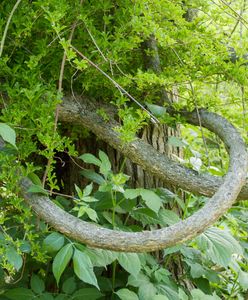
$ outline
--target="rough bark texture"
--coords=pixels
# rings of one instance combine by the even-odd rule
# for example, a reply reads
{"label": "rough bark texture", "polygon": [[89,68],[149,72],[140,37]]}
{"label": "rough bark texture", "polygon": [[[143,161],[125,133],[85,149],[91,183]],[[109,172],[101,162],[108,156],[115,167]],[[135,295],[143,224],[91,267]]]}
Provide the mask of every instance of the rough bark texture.
{"label": "rough bark texture", "polygon": [[[150,145],[138,138],[134,141],[126,145],[123,144],[118,133],[113,129],[120,125],[114,121],[115,112],[113,107],[107,106],[103,106],[106,111],[113,119],[109,122],[105,122],[96,112],[99,107],[95,101],[86,99],[79,98],[75,99],[70,97],[65,97],[60,113],[60,119],[61,121],[79,124],[93,132],[98,138],[103,140],[114,148],[121,152],[125,156],[129,158],[133,162],[139,165],[145,170],[170,185],[176,186],[188,191],[210,197],[214,194],[223,182],[223,178],[206,174],[200,174],[196,171],[185,167],[169,159],[167,155],[161,154],[158,152]],[[199,121],[196,113],[185,113],[182,113],[188,122],[194,125],[198,125]],[[241,191],[237,198],[240,199],[248,199],[248,181]],[[222,134],[222,129],[218,131],[218,124],[213,123],[214,125],[209,124],[208,128],[217,134]]]}
{"label": "rough bark texture", "polygon": [[[229,169],[219,188],[215,185],[217,191],[204,207],[187,219],[169,227],[152,231],[132,232],[126,232],[108,229],[100,227],[96,224],[85,222],[69,214],[51,202],[48,197],[27,193],[27,189],[31,184],[29,180],[23,179],[21,183],[23,190],[23,196],[40,217],[57,230],[77,240],[90,246],[118,251],[137,252],[152,251],[169,247],[182,242],[188,241],[202,232],[211,225],[229,209],[235,201],[245,181],[248,167],[248,157],[245,145],[235,128],[223,118],[217,115],[200,109],[200,113],[202,125],[218,134],[225,144],[230,154],[230,164]],[[197,173],[188,170],[172,162],[167,158],[145,143],[139,140],[123,146],[120,142],[119,136],[112,128],[117,125],[113,122],[109,123],[104,122],[95,114],[96,108],[91,102],[90,109],[85,106],[86,100],[80,103],[78,99],[77,102],[64,102],[60,115],[63,121],[77,121],[95,133],[98,137],[103,139],[117,149],[134,161],[138,163],[148,170],[151,168],[152,173],[170,182],[173,181],[179,185],[180,179],[183,175],[184,187],[188,187],[190,177],[192,182],[199,180]],[[198,115],[194,112],[185,114],[185,116],[193,124],[198,124]],[[177,169],[180,173],[179,177],[175,171],[164,172],[163,168],[168,169],[168,165]],[[211,194],[215,189],[211,189]],[[205,190],[200,190],[203,194]],[[172,179],[175,175],[176,180]]]}

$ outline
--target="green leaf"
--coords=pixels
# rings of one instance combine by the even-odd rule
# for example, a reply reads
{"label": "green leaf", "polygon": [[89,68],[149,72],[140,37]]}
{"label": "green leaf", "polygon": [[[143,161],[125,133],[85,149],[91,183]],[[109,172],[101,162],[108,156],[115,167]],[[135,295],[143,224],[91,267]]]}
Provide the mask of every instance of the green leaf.
{"label": "green leaf", "polygon": [[191,291],[192,299],[193,300],[221,300],[221,298],[220,298],[216,295],[207,295],[203,293],[200,289],[194,289]]}
{"label": "green leaf", "polygon": [[101,162],[98,158],[93,155],[89,153],[85,153],[87,154],[84,154],[78,157],[81,159],[86,163],[94,164],[95,165],[99,167],[101,166]]}
{"label": "green leaf", "polygon": [[151,299],[154,300],[170,300],[167,296],[159,294],[160,295],[156,295]]}
{"label": "green leaf", "polygon": [[39,185],[34,185],[33,183],[33,185],[29,187],[28,192],[31,193],[37,193],[42,194],[48,196],[49,194],[43,187]]}
{"label": "green leaf", "polygon": [[20,270],[23,264],[23,260],[21,255],[12,247],[8,247],[6,250],[6,256],[9,263],[18,271]]}
{"label": "green leaf", "polygon": [[118,290],[116,293],[121,300],[139,300],[138,296],[134,292],[129,290],[125,288]]}
{"label": "green leaf", "polygon": [[162,222],[163,225],[172,225],[180,221],[180,219],[178,215],[174,212],[170,210],[164,209],[163,209],[159,211],[159,218]]}
{"label": "green leaf", "polygon": [[139,288],[138,293],[140,299],[145,300],[149,300],[153,299],[154,295],[155,296],[157,292],[155,285],[151,282],[146,283],[145,285],[141,285]]}
{"label": "green leaf", "polygon": [[205,270],[200,264],[196,263],[191,263],[190,266],[191,270],[190,268],[190,273],[193,279],[194,278],[198,278],[202,277],[205,273]]}
{"label": "green leaf", "polygon": [[77,287],[76,284],[75,279],[74,277],[70,277],[66,280],[65,280],[62,286],[62,291],[67,294],[70,295],[75,291]]}
{"label": "green leaf", "polygon": [[42,294],[37,297],[37,296],[33,299],[35,300],[54,300],[54,298],[52,294],[47,292],[46,292]]}
{"label": "green leaf", "polygon": [[81,190],[76,184],[74,184],[77,194],[80,200],[82,200],[83,196],[83,192]]}
{"label": "green leaf", "polygon": [[243,251],[239,243],[233,238],[229,232],[215,227],[211,227],[198,237],[196,239],[199,248],[205,251],[207,256],[215,263],[224,267],[227,267],[231,260],[233,254],[238,254],[242,255]]}
{"label": "green leaf", "polygon": [[73,253],[73,249],[72,244],[68,244],[61,248],[60,250],[55,257],[53,263],[52,267],[53,273],[57,282],[57,286],[59,283],[59,281],[61,276],[65,269],[71,258]]}
{"label": "green leaf", "polygon": [[240,270],[238,274],[238,281],[240,284],[243,290],[243,291],[247,291],[248,289],[248,273],[241,270]]}
{"label": "green leaf", "polygon": [[29,289],[24,288],[20,287],[20,288],[11,289],[7,291],[4,295],[8,298],[12,300],[29,300],[34,299],[34,293]]}
{"label": "green leaf", "polygon": [[45,285],[44,282],[38,275],[34,274],[33,274],[31,278],[30,285],[31,285],[31,289],[37,294],[41,294],[45,289]]}
{"label": "green leaf", "polygon": [[142,273],[139,273],[137,276],[131,275],[128,277],[128,285],[135,286],[133,287],[138,287],[149,284],[150,280],[149,277]]}
{"label": "green leaf", "polygon": [[132,199],[137,198],[140,194],[140,190],[138,189],[126,189],[124,193],[124,197],[127,199]]}
{"label": "green leaf", "polygon": [[89,207],[84,207],[84,210],[86,214],[87,214],[90,219],[96,222],[98,221],[98,217],[96,211]]}
{"label": "green leaf", "polygon": [[168,144],[175,147],[184,147],[187,145],[179,138],[174,136],[170,136],[168,139]]}
{"label": "green leaf", "polygon": [[64,236],[59,233],[55,232],[53,232],[44,239],[43,244],[44,247],[46,251],[51,252],[55,252],[59,250],[64,244]]}
{"label": "green leaf", "polygon": [[150,190],[142,189],[140,189],[140,194],[142,198],[145,202],[148,207],[156,213],[158,213],[159,210],[162,205],[162,201],[160,197],[154,192]]}
{"label": "green leaf", "polygon": [[104,183],[105,181],[105,180],[102,176],[91,170],[84,169],[86,170],[82,170],[80,173],[85,177],[100,185]]}
{"label": "green leaf", "polygon": [[100,150],[99,153],[99,158],[101,159],[100,172],[102,174],[106,176],[108,175],[108,174],[111,170],[111,164],[108,157],[104,152]]}
{"label": "green leaf", "polygon": [[93,270],[93,266],[91,261],[89,257],[85,253],[80,251],[76,249],[74,253],[73,260],[74,271],[76,275],[77,275],[79,279],[87,283],[91,284],[95,286],[99,289],[99,288],[96,277]]}
{"label": "green leaf", "polygon": [[137,276],[141,269],[141,265],[139,257],[136,253],[124,253],[120,252],[118,255],[118,261],[123,268],[128,272],[134,276]]}
{"label": "green leaf", "polygon": [[85,187],[83,191],[83,196],[85,197],[90,195],[93,189],[93,183],[91,183]]}
{"label": "green leaf", "polygon": [[147,105],[147,106],[152,113],[153,114],[157,117],[162,117],[166,112],[166,108],[164,107],[153,104],[146,103]]}
{"label": "green leaf", "polygon": [[118,253],[109,250],[97,249],[86,248],[85,252],[90,259],[93,265],[94,266],[101,267],[105,267],[110,264],[117,259]]}
{"label": "green leaf", "polygon": [[72,295],[72,299],[75,300],[80,300],[84,299],[91,300],[95,300],[100,298],[104,296],[103,294],[99,292],[100,291],[95,288],[83,288],[78,290]]}
{"label": "green leaf", "polygon": [[9,143],[16,148],[17,148],[16,145],[16,134],[15,132],[11,127],[4,123],[0,123],[0,135],[3,139],[5,141]]}

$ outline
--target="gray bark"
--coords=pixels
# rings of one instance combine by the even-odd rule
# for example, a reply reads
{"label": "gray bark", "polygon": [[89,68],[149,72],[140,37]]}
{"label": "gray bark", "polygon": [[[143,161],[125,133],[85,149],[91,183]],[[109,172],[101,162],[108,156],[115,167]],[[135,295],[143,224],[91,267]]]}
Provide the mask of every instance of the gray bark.
{"label": "gray bark", "polygon": [[[47,197],[28,193],[27,190],[31,183],[28,179],[24,179],[20,182],[23,189],[23,195],[27,202],[40,217],[57,230],[77,240],[90,246],[118,251],[133,252],[137,252],[152,251],[172,246],[189,240],[202,233],[205,229],[211,225],[229,209],[235,201],[245,181],[248,168],[248,157],[245,144],[236,129],[226,120],[222,117],[204,110],[200,110],[201,120],[203,126],[214,132],[223,140],[230,154],[230,163],[228,172],[222,181],[216,192],[206,205],[190,217],[171,226],[153,231],[131,232],[126,232],[115,230],[111,230],[100,227],[96,224],[85,222],[69,214],[57,206]],[[110,122],[103,122],[100,117],[96,115],[96,107],[92,102],[86,105],[87,101],[80,102],[80,100],[67,102],[66,98],[60,113],[61,120],[74,122],[76,121],[83,125],[134,161],[138,163],[148,170],[151,168],[151,172],[171,182],[173,176],[177,177],[176,181],[178,186],[180,180],[184,181],[184,187],[189,185],[189,178],[193,181],[199,182],[199,175],[182,167],[172,162],[164,156],[152,150],[153,148],[140,140],[136,140],[128,145],[122,145],[118,134],[113,129],[116,124],[114,121]],[[198,115],[194,112],[184,114],[187,119],[193,124],[198,124]],[[177,170],[171,171],[174,166]],[[203,194],[205,190],[200,190]],[[214,191],[213,187],[210,193]],[[179,171],[179,175],[175,172]]]}
{"label": "gray bark", "polygon": [[[143,169],[162,180],[167,184],[178,187],[188,191],[210,197],[215,193],[223,182],[223,178],[206,174],[201,174],[195,171],[173,161],[165,154],[161,154],[150,145],[138,138],[131,143],[124,145],[123,144],[118,133],[113,129],[120,125],[114,120],[115,111],[113,107],[107,106],[102,106],[113,119],[109,122],[105,122],[96,112],[99,107],[99,104],[92,100],[76,98],[76,100],[69,97],[65,97],[60,112],[60,120],[62,121],[80,124],[94,133],[98,138],[103,140],[116,149],[135,163],[141,166]],[[197,126],[199,121],[196,113],[192,114],[184,112],[181,113],[188,122]],[[248,181],[237,197],[239,200],[244,199],[248,199]],[[219,135],[222,136],[217,124],[213,125],[209,124],[210,128],[209,129]],[[204,121],[202,119],[203,125],[204,127]],[[205,112],[201,110],[203,114]]]}

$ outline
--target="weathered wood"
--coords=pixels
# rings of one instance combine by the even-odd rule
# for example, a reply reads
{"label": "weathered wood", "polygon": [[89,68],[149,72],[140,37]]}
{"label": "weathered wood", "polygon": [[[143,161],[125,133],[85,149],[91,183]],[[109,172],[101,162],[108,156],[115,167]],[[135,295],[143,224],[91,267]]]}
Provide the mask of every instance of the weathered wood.
{"label": "weathered wood", "polygon": [[[189,240],[202,233],[205,229],[211,225],[229,209],[235,201],[246,178],[248,167],[248,157],[245,144],[236,129],[226,120],[222,117],[201,109],[200,113],[202,125],[218,134],[225,144],[230,153],[230,162],[229,169],[220,186],[214,195],[205,206],[188,218],[173,225],[159,230],[136,232],[125,232],[116,230],[112,230],[101,227],[96,224],[85,222],[69,214],[54,204],[48,197],[27,193],[27,190],[31,183],[28,179],[24,179],[20,182],[23,189],[23,195],[27,202],[42,219],[57,230],[77,240],[90,246],[118,251],[133,252],[137,252],[152,251],[172,246]],[[192,171],[187,174],[188,170],[173,163],[165,157],[161,161],[161,155],[151,150],[152,148],[138,140],[124,146],[121,145],[118,133],[113,130],[114,122],[103,122],[100,117],[96,115],[96,108],[91,102],[91,109],[85,108],[86,101],[80,102],[78,98],[77,102],[64,102],[60,116],[63,121],[77,121],[94,132],[98,137],[103,139],[119,150],[125,155],[145,168],[152,168],[151,172],[158,175],[171,182],[171,177],[176,176],[178,181],[184,174],[187,178],[183,180],[186,187],[189,183],[188,178],[199,180],[205,180]],[[198,115],[194,112],[185,114],[185,117],[193,123],[198,123]],[[164,172],[163,168],[168,168],[168,163],[171,168],[175,167],[180,173],[179,178],[175,171]]]}
{"label": "weathered wood", "polygon": [[[69,122],[76,124],[80,124],[94,133],[98,138],[103,140],[119,151],[124,155],[147,171],[161,179],[166,183],[170,185],[176,186],[188,191],[210,197],[215,193],[223,182],[223,178],[207,174],[200,174],[197,172],[171,160],[168,156],[158,153],[152,146],[138,138],[133,142],[123,146],[123,144],[118,133],[113,129],[120,125],[113,120],[115,111],[114,108],[106,105],[102,107],[106,110],[108,114],[113,116],[111,122],[105,122],[96,112],[99,104],[98,104],[92,100],[76,98],[65,97],[60,113],[60,121]],[[184,112],[184,116],[189,123],[196,125],[198,125],[198,118],[196,113],[188,113]],[[248,183],[247,181],[237,198],[238,199],[248,199]],[[218,125],[211,126],[209,123],[212,131],[218,134],[222,134],[218,129]]]}

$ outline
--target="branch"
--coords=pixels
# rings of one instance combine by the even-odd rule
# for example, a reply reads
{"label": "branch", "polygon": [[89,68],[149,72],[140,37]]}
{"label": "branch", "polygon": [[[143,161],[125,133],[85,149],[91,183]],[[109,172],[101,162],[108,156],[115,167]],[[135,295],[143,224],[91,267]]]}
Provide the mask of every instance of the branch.
{"label": "branch", "polygon": [[[61,109],[60,116],[60,120],[65,122],[76,123],[86,128],[94,133],[98,138],[103,140],[114,148],[121,152],[125,156],[129,158],[133,162],[139,165],[145,170],[161,179],[166,183],[170,185],[176,186],[188,191],[210,197],[215,193],[224,180],[220,177],[214,176],[207,174],[200,174],[196,171],[185,167],[180,164],[173,161],[163,154],[158,153],[153,147],[142,140],[138,138],[130,144],[123,145],[119,135],[114,129],[121,124],[113,121],[109,122],[105,122],[96,112],[100,106],[95,101],[86,99],[79,99],[75,100],[69,97],[65,97]],[[191,114],[184,113],[183,115],[190,124],[199,125],[199,120],[197,117],[197,113]],[[248,199],[248,181],[239,194],[238,199]],[[114,118],[115,110],[110,106],[104,105],[106,106],[101,106]],[[221,135],[217,126],[212,126],[211,131]],[[200,109],[199,111],[201,116],[205,113]],[[203,122],[201,126],[205,126],[204,120],[200,120]]]}
{"label": "branch", "polygon": [[[204,110],[200,110],[202,125],[219,135],[225,144],[230,154],[230,164],[228,172],[214,196],[208,201],[206,205],[190,217],[171,226],[153,231],[131,232],[126,232],[107,229],[94,224],[83,221],[69,214],[54,204],[48,197],[28,193],[27,190],[32,183],[27,179],[22,179],[21,184],[23,191],[23,195],[27,202],[36,212],[43,219],[57,230],[77,240],[90,246],[118,251],[133,252],[137,252],[152,251],[173,246],[179,243],[185,242],[202,233],[205,229],[211,225],[229,209],[235,201],[245,181],[248,168],[248,157],[245,144],[235,128],[226,120],[222,117]],[[75,102],[64,101],[61,111],[60,118],[65,121],[77,121],[94,132],[98,137],[103,139],[129,157],[143,166],[143,162],[149,161],[146,165],[147,169],[150,162],[153,173],[158,173],[167,180],[173,173],[167,172],[169,160],[166,157],[155,152],[145,144],[138,140],[122,147],[121,146],[119,135],[113,130],[114,122],[108,123],[103,122],[99,116],[95,113],[97,107],[91,103],[86,106],[87,101],[81,102],[79,100]],[[186,119],[191,120],[191,124],[197,124],[198,120],[197,114],[194,112],[185,114]],[[187,170],[175,164],[180,172],[179,177]],[[190,175],[185,177],[192,177],[199,178],[196,173],[189,171]],[[173,174],[178,177],[174,170]]]}

